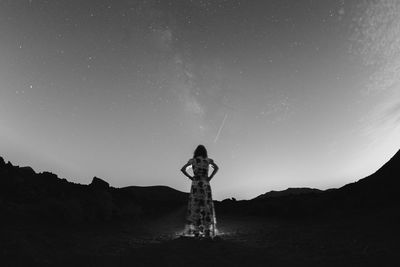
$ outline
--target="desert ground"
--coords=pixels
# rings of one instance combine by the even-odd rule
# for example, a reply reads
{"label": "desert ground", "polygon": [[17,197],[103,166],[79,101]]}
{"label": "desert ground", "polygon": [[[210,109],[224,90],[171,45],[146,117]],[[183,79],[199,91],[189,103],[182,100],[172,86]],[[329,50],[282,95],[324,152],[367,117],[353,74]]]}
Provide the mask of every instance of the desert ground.
{"label": "desert ground", "polygon": [[392,266],[397,259],[399,228],[399,216],[386,211],[373,213],[376,216],[364,215],[349,216],[340,218],[300,219],[293,220],[253,217],[240,217],[229,215],[219,216],[217,220],[219,235],[211,240],[194,238],[182,236],[184,207],[162,217],[137,221],[127,221],[94,225],[77,226],[37,225],[20,223],[1,228],[2,241],[1,248],[2,266],[153,266],[157,265],[168,266],[342,266]]}

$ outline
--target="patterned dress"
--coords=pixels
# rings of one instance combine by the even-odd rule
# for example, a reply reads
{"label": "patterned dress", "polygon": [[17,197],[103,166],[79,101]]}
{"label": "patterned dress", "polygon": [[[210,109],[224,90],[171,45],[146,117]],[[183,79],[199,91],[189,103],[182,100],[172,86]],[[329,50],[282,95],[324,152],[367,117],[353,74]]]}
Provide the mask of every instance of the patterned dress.
{"label": "patterned dress", "polygon": [[185,229],[187,235],[198,234],[200,236],[204,236],[208,233],[210,237],[214,237],[216,234],[216,219],[213,200],[212,199],[212,194],[208,174],[209,164],[213,163],[212,159],[200,157],[189,159],[188,164],[192,164],[193,173],[194,175],[191,186],[191,190],[189,196],[187,212],[186,218],[187,222]]}

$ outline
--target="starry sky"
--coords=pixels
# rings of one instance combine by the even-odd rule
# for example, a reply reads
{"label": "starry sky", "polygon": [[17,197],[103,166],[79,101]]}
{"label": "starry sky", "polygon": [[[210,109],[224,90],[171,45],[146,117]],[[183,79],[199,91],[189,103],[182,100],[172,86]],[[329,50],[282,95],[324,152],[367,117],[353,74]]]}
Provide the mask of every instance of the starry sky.
{"label": "starry sky", "polygon": [[290,187],[309,187],[325,189],[356,181],[375,171],[400,148],[400,2],[395,0],[358,1],[340,0],[213,0],[0,0],[0,155],[16,165],[31,166],[38,172],[51,171],[74,182],[88,184],[94,176],[102,177],[114,187],[164,185],[188,192],[191,182],[178,171],[188,160],[198,144],[204,144],[220,169],[212,182],[213,195],[218,201],[228,197],[249,199],[271,190],[281,190]]}

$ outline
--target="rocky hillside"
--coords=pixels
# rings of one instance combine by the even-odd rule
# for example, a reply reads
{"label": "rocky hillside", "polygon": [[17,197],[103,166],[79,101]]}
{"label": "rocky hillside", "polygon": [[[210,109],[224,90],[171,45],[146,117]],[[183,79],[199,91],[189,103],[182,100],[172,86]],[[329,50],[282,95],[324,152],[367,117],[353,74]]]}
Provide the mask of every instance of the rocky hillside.
{"label": "rocky hillside", "polygon": [[5,221],[19,221],[23,220],[34,221],[47,221],[55,223],[75,223],[108,221],[118,219],[139,219],[145,216],[156,216],[186,204],[187,194],[165,186],[116,188],[110,187],[108,183],[100,178],[94,177],[90,185],[76,184],[60,178],[55,174],[48,172],[37,173],[30,167],[13,166],[10,162],[6,163],[0,156],[0,211]]}
{"label": "rocky hillside", "polygon": [[[122,188],[113,188],[104,180],[94,177],[91,184],[87,185],[72,183],[49,172],[36,173],[31,167],[25,167],[13,166],[10,162],[6,163],[0,156],[0,210],[4,221],[11,221],[32,220],[65,223],[96,222],[123,219],[137,219],[161,216],[186,205],[188,194],[165,186],[155,186],[145,187],[133,186]],[[365,178],[337,189],[322,190],[307,188],[292,188],[282,191],[272,191],[259,196],[251,200],[245,200],[237,201],[233,198],[215,202],[217,214],[294,217],[340,214],[345,213],[349,214],[385,208],[392,209],[400,199],[399,189],[400,157],[400,151],[376,172]]]}
{"label": "rocky hillside", "polygon": [[389,212],[395,208],[400,199],[400,151],[398,151],[390,160],[374,173],[356,182],[345,185],[337,189],[330,189],[323,191],[307,188],[292,188],[282,191],[272,191],[250,200],[236,201],[227,199],[216,205],[218,210],[223,213],[264,216],[297,217],[320,216],[328,216],[340,214],[344,214],[348,215],[380,210],[385,210]]}
{"label": "rocky hillside", "polygon": [[288,188],[288,189],[280,191],[275,191],[273,190],[266,193],[258,196],[255,198],[253,199],[265,199],[269,198],[286,196],[295,195],[299,195],[313,193],[320,193],[323,191],[322,190],[311,188]]}

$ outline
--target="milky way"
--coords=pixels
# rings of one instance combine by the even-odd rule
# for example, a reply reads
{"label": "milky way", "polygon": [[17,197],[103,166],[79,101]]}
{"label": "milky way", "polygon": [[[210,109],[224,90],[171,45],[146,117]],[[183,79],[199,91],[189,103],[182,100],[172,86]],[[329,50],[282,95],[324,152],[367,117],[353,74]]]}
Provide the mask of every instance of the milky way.
{"label": "milky way", "polygon": [[227,197],[250,198],[267,191],[302,186],[324,188],[341,186],[371,173],[386,161],[400,146],[399,124],[400,4],[394,0],[367,1],[289,0],[260,1],[218,0],[214,1],[186,0],[169,1],[101,0],[80,1],[76,0],[9,0],[0,2],[0,155],[18,165],[30,165],[37,171],[52,171],[75,182],[88,183],[94,175],[102,177],[116,187],[132,185],[167,185],[183,191],[188,191],[189,181],[178,172],[198,144],[204,144],[221,169],[213,181],[213,191],[217,200]]}

